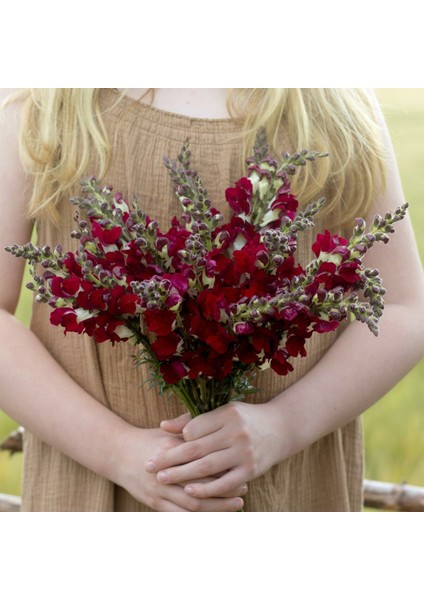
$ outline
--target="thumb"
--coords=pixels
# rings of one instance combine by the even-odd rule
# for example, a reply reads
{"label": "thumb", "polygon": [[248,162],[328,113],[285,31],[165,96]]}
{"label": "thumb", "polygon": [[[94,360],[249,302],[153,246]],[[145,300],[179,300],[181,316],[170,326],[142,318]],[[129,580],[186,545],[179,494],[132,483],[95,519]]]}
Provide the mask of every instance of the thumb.
{"label": "thumb", "polygon": [[174,419],[166,420],[161,421],[160,426],[161,429],[169,433],[177,434],[181,434],[183,429],[188,422],[192,419],[190,413],[186,413]]}

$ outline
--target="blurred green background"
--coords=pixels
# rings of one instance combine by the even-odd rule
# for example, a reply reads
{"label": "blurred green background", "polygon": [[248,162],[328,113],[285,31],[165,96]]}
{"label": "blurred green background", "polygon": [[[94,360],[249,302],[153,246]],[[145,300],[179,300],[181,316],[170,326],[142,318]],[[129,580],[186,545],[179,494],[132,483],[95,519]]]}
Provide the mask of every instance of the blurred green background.
{"label": "blurred green background", "polygon": [[[366,461],[366,478],[392,482],[407,482],[412,485],[424,485],[424,361],[421,361],[401,382],[364,415]],[[377,96],[382,106],[392,137],[399,166],[406,199],[410,204],[410,214],[414,228],[422,261],[424,262],[424,89],[375,89]],[[0,492],[20,495],[22,456],[18,454],[11,456],[5,452],[0,452]],[[28,324],[31,309],[32,293],[23,288],[16,315],[23,323]],[[0,411],[0,440],[17,427],[16,423]]]}

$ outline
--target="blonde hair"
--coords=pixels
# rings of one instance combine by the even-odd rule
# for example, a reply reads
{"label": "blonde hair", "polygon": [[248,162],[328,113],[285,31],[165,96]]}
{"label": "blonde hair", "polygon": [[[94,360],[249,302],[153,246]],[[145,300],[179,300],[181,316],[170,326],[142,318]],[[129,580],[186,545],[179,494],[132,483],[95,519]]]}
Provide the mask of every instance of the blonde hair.
{"label": "blonde hair", "polygon": [[[242,123],[243,133],[241,164],[242,173],[245,159],[251,152],[257,130],[261,125],[265,126],[272,151],[280,153],[286,150],[292,152],[303,149],[329,152],[329,157],[299,170],[293,180],[293,189],[303,205],[325,194],[327,200],[322,216],[326,215],[334,226],[350,225],[355,216],[365,216],[375,196],[385,185],[385,155],[378,118],[369,93],[362,89],[328,88],[294,88],[284,89],[270,88],[240,89],[230,89],[227,98],[227,109],[230,115]],[[90,153],[95,152],[98,160],[98,179],[104,177],[111,159],[110,147],[99,104],[100,89],[78,88],[55,88],[51,89],[25,89],[6,99],[5,104],[18,100],[23,100],[23,110],[19,141],[20,157],[26,172],[33,176],[31,197],[28,209],[28,218],[37,218],[45,213],[57,223],[58,217],[57,205],[69,188],[85,176]],[[281,147],[283,138],[287,147]]]}

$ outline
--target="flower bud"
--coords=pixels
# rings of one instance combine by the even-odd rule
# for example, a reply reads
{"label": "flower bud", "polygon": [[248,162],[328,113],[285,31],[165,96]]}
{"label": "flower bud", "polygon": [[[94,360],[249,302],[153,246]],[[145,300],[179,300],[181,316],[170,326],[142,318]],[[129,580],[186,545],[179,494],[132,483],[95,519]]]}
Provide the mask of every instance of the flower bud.
{"label": "flower bud", "polygon": [[239,322],[234,325],[233,329],[237,336],[238,335],[248,335],[254,332],[254,327],[252,323],[248,322]]}
{"label": "flower bud", "polygon": [[168,244],[168,239],[164,237],[159,237],[155,242],[155,247],[160,253]]}
{"label": "flower bud", "polygon": [[151,221],[147,227],[147,230],[150,232],[156,232],[158,228],[158,224],[157,221],[153,220],[154,221]]}
{"label": "flower bud", "polygon": [[267,252],[263,250],[260,250],[256,255],[256,260],[255,264],[258,268],[262,268],[267,266],[269,262],[269,257]]}
{"label": "flower bud", "polygon": [[180,198],[180,201],[183,207],[186,208],[193,206],[193,201],[190,199],[186,197],[182,197],[184,198]]}
{"label": "flower bud", "polygon": [[136,247],[140,247],[140,248],[148,246],[147,245],[147,240],[143,237],[138,237],[140,238],[136,238],[135,243]]}

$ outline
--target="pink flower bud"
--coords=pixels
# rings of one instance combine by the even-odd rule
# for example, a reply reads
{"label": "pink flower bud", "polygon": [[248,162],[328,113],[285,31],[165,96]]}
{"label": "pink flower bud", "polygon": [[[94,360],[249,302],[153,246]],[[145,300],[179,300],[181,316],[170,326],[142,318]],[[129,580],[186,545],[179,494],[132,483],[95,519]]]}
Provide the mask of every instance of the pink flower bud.
{"label": "pink flower bud", "polygon": [[235,324],[233,329],[236,334],[239,335],[248,335],[254,332],[254,327],[252,323],[248,322],[240,322]]}

